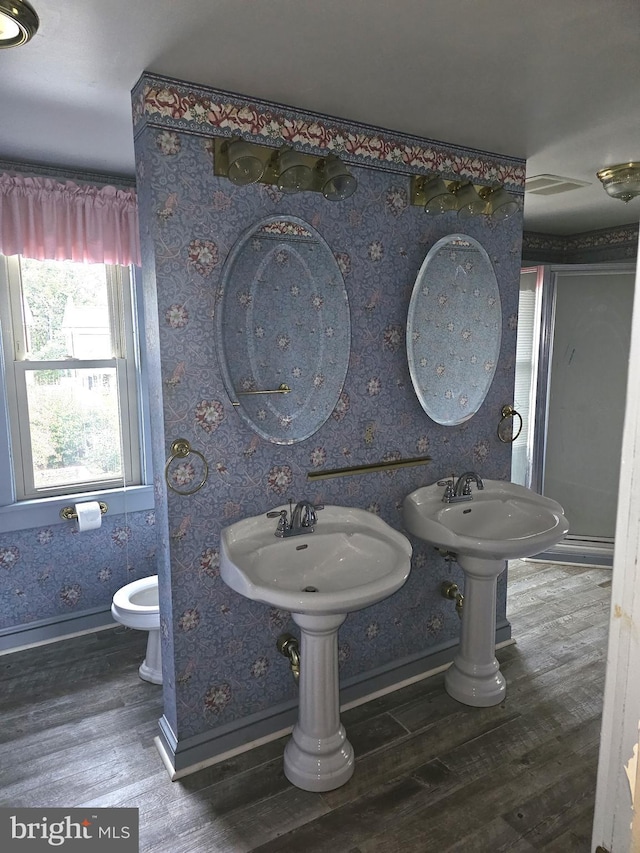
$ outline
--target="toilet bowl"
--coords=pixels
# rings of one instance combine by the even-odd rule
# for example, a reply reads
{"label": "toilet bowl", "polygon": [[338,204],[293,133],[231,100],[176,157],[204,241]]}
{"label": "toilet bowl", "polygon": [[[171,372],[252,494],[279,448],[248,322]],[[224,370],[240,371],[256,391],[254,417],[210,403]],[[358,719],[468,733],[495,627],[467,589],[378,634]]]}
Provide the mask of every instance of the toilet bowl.
{"label": "toilet bowl", "polygon": [[146,656],[139,668],[139,675],[143,680],[156,684],[162,684],[162,670],[160,636],[160,621],[158,583],[158,575],[148,577],[136,580],[119,589],[113,596],[111,610],[113,618],[118,622],[128,627],[148,632]]}

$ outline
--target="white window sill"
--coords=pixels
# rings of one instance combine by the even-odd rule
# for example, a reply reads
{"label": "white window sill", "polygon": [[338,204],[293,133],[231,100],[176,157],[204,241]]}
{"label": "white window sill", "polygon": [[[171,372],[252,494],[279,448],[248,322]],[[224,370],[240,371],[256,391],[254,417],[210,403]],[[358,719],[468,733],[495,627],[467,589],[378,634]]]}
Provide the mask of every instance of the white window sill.
{"label": "white window sill", "polygon": [[147,485],[68,495],[19,502],[0,508],[0,534],[20,530],[57,524],[70,524],[60,517],[60,510],[67,506],[83,502],[96,500],[105,502],[108,506],[107,515],[117,515],[155,509],[153,486]]}

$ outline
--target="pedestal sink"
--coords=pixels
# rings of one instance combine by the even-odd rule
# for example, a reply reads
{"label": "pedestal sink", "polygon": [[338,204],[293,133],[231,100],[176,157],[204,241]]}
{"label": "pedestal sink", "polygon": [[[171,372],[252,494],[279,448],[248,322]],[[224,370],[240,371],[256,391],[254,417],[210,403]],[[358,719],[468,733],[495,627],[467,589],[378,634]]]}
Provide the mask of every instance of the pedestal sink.
{"label": "pedestal sink", "polygon": [[348,613],[371,605],[393,594],[404,584],[410,572],[411,546],[407,538],[373,514],[357,508],[326,505],[318,514],[318,523],[296,535],[276,536],[276,521],[271,517],[287,511],[284,506],[267,514],[248,518],[222,529],[220,575],[227,585],[243,596],[290,612],[301,632],[298,719],[284,753],[284,773],[294,785],[309,791],[328,791],[346,783],[354,771],[353,750],[340,721],[337,632]]}
{"label": "pedestal sink", "polygon": [[464,598],[459,649],[452,664],[445,674],[445,688],[452,697],[467,705],[485,707],[501,703],[506,691],[506,683],[495,657],[496,595],[497,578],[505,568],[507,560],[527,557],[543,551],[560,541],[568,531],[569,526],[562,507],[555,501],[516,484],[484,479],[482,490],[473,487],[470,495],[443,502],[447,481],[420,488],[408,495],[403,502],[404,525],[409,532],[455,558],[463,570],[465,577]]}

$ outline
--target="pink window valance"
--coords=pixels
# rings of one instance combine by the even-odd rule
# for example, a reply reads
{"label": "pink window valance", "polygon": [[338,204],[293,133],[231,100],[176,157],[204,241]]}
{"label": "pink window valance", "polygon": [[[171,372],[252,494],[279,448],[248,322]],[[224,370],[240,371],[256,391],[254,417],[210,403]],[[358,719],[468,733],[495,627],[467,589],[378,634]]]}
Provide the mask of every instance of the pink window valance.
{"label": "pink window valance", "polygon": [[4,173],[0,177],[0,253],[7,255],[20,254],[36,260],[71,260],[77,262],[118,264],[123,265],[140,264],[140,249],[136,194],[134,189],[121,189],[111,186],[98,187],[76,184],[70,181],[60,182],[46,177],[30,177]]}

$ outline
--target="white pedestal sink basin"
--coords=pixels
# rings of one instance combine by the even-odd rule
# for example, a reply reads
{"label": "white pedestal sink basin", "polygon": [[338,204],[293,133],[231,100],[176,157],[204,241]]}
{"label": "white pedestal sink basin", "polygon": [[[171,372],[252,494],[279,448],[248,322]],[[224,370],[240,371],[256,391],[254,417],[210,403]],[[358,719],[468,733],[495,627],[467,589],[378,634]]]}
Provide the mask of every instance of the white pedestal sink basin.
{"label": "white pedestal sink basin", "polygon": [[[404,584],[410,572],[411,546],[407,538],[373,514],[357,508],[326,506],[319,512],[316,526],[296,535],[276,536],[276,521],[264,515],[247,518],[222,530],[220,576],[235,591],[248,598],[290,612],[301,632],[298,719],[284,754],[284,773],[294,785],[309,791],[327,791],[346,783],[354,771],[353,751],[339,717],[339,693],[337,631],[349,612],[369,606],[393,594]],[[270,514],[286,511],[286,507],[279,507]]]}
{"label": "white pedestal sink basin", "polygon": [[516,484],[493,480],[484,480],[482,490],[472,486],[471,496],[453,498],[450,502],[443,502],[445,487],[442,482],[418,489],[404,498],[403,509],[405,527],[411,533],[456,558],[466,576],[459,651],[445,676],[445,686],[449,694],[464,704],[481,707],[499,704],[505,696],[506,685],[495,656],[496,600],[497,578],[505,568],[507,560],[527,557],[543,551],[560,541],[570,529],[562,508],[557,502]]}

